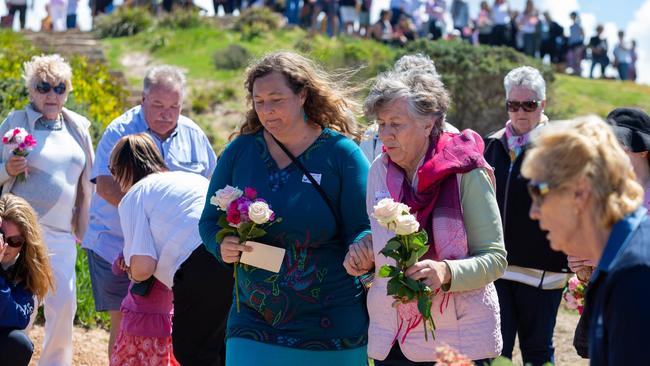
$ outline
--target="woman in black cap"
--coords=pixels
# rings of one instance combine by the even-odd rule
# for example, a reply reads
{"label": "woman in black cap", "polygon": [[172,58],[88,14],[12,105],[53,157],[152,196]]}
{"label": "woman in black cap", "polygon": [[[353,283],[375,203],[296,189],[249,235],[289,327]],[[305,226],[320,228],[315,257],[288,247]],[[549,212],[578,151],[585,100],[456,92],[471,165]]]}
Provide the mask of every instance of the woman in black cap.
{"label": "woman in black cap", "polygon": [[608,115],[607,120],[612,126],[613,131],[627,153],[633,166],[638,181],[645,190],[645,198],[643,204],[646,208],[650,209],[650,160],[649,156],[650,146],[650,116],[640,109],[626,108],[617,108]]}
{"label": "woman in black cap", "polygon": [[[629,108],[616,108],[607,115],[607,121],[627,154],[633,167],[638,182],[644,189],[645,195],[642,205],[650,211],[650,116],[645,112],[639,109]],[[588,358],[588,331],[586,318],[581,316],[574,335],[574,346],[578,354],[584,358]],[[592,261],[568,255],[569,266],[582,282],[588,282],[595,265]]]}

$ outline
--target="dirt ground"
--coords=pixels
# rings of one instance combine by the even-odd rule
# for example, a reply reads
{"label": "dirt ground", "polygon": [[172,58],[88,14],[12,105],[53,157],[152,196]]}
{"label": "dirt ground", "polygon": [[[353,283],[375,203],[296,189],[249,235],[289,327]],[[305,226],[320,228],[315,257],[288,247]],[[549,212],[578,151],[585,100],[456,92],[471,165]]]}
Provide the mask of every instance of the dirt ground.
{"label": "dirt ground", "polygon": [[[104,366],[108,365],[108,357],[107,353],[108,343],[108,332],[102,329],[97,329],[87,330],[83,328],[75,328],[73,335],[73,365],[78,366]],[[29,366],[35,366],[40,356],[40,352],[42,344],[44,332],[43,326],[36,325],[31,329],[29,335],[34,344],[35,351]]]}
{"label": "dirt ground", "polygon": [[[104,366],[108,365],[107,351],[108,337],[108,332],[100,329],[86,330],[82,328],[75,328],[73,339],[74,354],[73,357],[73,365],[78,366]],[[573,333],[578,319],[577,315],[568,312],[561,309],[558,315],[555,332],[554,341],[556,349],[556,366],[584,366],[588,365],[587,360],[581,359],[576,353],[572,345]],[[30,336],[34,343],[35,347],[35,353],[29,366],[35,366],[40,354],[40,350],[42,342],[44,330],[42,326],[35,326],[30,332]],[[521,365],[522,363],[518,352],[514,355],[515,365]]]}

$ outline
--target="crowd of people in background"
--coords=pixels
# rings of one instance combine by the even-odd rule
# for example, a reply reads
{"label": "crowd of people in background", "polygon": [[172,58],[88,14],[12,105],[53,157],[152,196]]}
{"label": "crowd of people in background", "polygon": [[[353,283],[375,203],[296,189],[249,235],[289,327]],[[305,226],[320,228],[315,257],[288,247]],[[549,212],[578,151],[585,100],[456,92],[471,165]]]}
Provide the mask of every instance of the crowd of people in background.
{"label": "crowd of people in background", "polygon": [[[507,0],[481,1],[477,17],[472,18],[467,0],[391,0],[389,8],[380,10],[378,21],[371,22],[371,10],[374,0],[259,0],[255,1],[229,0],[213,0],[214,14],[232,15],[252,6],[265,6],[284,15],[287,24],[302,27],[313,33],[321,33],[336,36],[342,34],[373,39],[386,44],[402,46],[415,39],[446,40],[460,39],[475,45],[509,46],[529,56],[544,60],[556,66],[558,70],[578,76],[582,76],[582,60],[591,59],[589,77],[593,78],[595,66],[600,66],[600,77],[610,77],[606,71],[609,65],[613,66],[620,80],[636,80],[636,41],[627,39],[623,30],[618,31],[618,40],[615,45],[609,45],[603,34],[604,28],[602,24],[597,25],[594,36],[587,40],[577,11],[570,14],[572,23],[567,30],[555,20],[548,11],[542,11],[535,6],[534,0],[527,0],[524,10],[512,9]],[[77,0],[49,0],[46,6],[47,14],[42,21],[42,30],[62,31],[76,28]],[[165,0],[159,1],[131,0],[124,4],[150,7],[155,15],[164,12],[172,12],[176,8],[188,8],[193,6],[192,0]],[[25,15],[28,9],[27,0],[5,0],[8,11],[0,23],[5,27],[11,27],[17,13],[20,29],[25,27]],[[90,0],[92,16],[111,13],[114,8],[112,0]],[[33,0],[28,8],[33,8]]]}
{"label": "crowd of people in background", "polygon": [[[268,0],[257,5],[265,5],[285,15],[287,23],[332,36],[344,35],[369,38],[391,45],[402,46],[411,41],[421,38],[432,40],[463,40],[475,45],[509,46],[529,56],[549,61],[559,69],[578,76],[582,75],[582,59],[591,59],[590,77],[594,77],[593,70],[597,64],[601,67],[600,77],[607,77],[605,71],[608,65],[613,65],[620,80],[636,80],[636,42],[625,38],[624,30],[618,32],[618,42],[611,49],[603,35],[603,25],[596,26],[596,34],[587,41],[578,12],[572,12],[570,16],[572,23],[567,30],[555,20],[549,12],[538,9],[533,0],[527,0],[523,10],[512,9],[507,0],[482,1],[477,16],[472,18],[467,0],[391,0],[389,8],[380,10],[378,21],[370,23],[370,12],[374,0],[290,0],[285,4],[272,0]],[[247,5],[240,1],[230,0],[214,0],[215,14],[222,7],[225,14],[231,14],[236,10],[241,11]]]}

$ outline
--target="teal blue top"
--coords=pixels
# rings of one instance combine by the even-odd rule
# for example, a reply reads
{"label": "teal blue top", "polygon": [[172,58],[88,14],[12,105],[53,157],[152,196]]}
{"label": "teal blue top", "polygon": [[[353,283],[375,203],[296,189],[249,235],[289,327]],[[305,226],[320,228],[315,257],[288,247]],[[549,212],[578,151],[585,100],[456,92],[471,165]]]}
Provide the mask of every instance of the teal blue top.
{"label": "teal blue top", "polygon": [[365,207],[366,185],[369,166],[361,151],[353,141],[329,129],[325,129],[317,139],[298,159],[319,183],[337,210],[343,227],[337,229],[336,221],[327,204],[294,163],[280,170],[270,155],[261,131],[255,134],[239,136],[228,145],[219,159],[209,187],[206,204],[199,223],[199,230],[206,248],[221,261],[219,246],[215,238],[220,228],[217,223],[220,216],[226,214],[208,202],[216,191],[230,185],[242,190],[247,187],[256,188],[259,197],[267,200],[275,214],[283,220],[269,227],[266,236],[255,240],[287,249],[279,274],[248,266],[238,266],[238,284],[241,310],[238,314],[233,301],[229,317],[226,337],[240,337],[288,347],[318,350],[340,350],[360,347],[367,344],[368,320],[363,291],[358,279],[347,274],[342,264],[349,245],[371,231]]}

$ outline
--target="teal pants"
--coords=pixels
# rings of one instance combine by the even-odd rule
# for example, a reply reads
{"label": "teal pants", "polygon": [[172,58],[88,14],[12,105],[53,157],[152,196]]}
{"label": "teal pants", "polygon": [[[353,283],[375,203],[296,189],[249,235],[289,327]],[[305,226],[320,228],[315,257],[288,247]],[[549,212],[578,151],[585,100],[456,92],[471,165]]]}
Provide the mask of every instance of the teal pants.
{"label": "teal pants", "polygon": [[363,366],[367,365],[367,346],[357,348],[348,350],[334,351],[316,351],[290,348],[264,343],[242,338],[228,338],[226,342],[226,366],[283,366],[290,365],[327,366]]}

